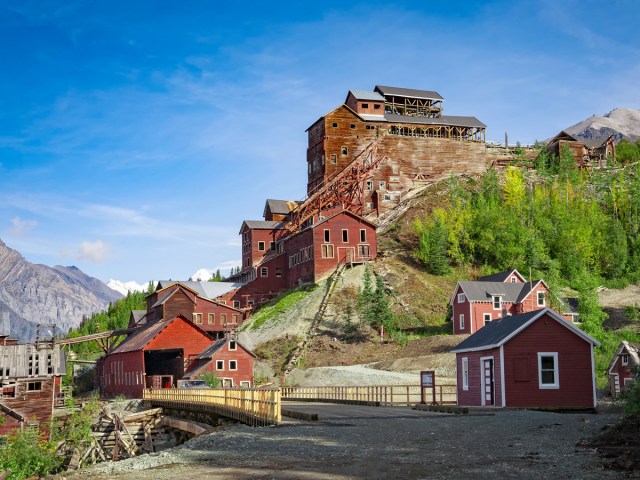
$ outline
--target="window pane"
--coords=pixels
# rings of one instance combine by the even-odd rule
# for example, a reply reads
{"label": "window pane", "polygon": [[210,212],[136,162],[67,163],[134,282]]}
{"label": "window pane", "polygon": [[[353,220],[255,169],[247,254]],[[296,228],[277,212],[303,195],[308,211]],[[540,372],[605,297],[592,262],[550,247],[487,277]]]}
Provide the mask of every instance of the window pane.
{"label": "window pane", "polygon": [[545,356],[541,357],[541,368],[544,370],[553,370],[554,368],[554,357],[548,356]]}

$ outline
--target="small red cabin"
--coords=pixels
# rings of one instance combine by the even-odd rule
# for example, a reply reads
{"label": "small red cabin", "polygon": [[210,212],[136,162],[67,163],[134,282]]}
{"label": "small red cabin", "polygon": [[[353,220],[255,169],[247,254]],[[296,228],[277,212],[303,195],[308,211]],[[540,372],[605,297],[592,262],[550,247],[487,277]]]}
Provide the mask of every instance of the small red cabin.
{"label": "small red cabin", "polygon": [[568,408],[573,409],[592,408],[596,407],[596,387],[594,371],[594,346],[600,345],[597,341],[564,319],[550,308],[503,318],[492,322],[460,343],[452,352],[456,353],[458,405],[531,408]]}
{"label": "small red cabin", "polygon": [[214,373],[221,381],[221,387],[244,387],[249,388],[253,386],[253,368],[255,355],[248,349],[235,339],[223,338],[213,343],[199,355],[196,358],[185,375],[185,378],[196,379],[203,373],[207,372]]}
{"label": "small red cabin", "polygon": [[634,382],[638,377],[637,371],[632,370],[632,367],[640,368],[640,343],[634,343],[626,341],[622,341],[619,347],[614,355],[607,371],[609,379],[609,384],[611,395],[615,396],[620,393],[622,389]]}

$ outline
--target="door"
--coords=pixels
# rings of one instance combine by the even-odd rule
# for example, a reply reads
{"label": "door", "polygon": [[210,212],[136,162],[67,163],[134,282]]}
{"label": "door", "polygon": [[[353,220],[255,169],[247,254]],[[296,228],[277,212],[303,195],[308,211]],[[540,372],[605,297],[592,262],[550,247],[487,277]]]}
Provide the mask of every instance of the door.
{"label": "door", "polygon": [[493,357],[483,358],[481,360],[482,376],[481,374],[482,384],[482,405],[489,406],[494,406],[494,378]]}
{"label": "door", "polygon": [[355,247],[338,247],[338,257],[339,261],[344,261],[348,263],[349,263],[353,262],[355,255]]}
{"label": "door", "polygon": [[613,396],[614,396],[620,393],[620,387],[619,376],[616,372],[616,374],[613,374],[614,385],[614,389]]}

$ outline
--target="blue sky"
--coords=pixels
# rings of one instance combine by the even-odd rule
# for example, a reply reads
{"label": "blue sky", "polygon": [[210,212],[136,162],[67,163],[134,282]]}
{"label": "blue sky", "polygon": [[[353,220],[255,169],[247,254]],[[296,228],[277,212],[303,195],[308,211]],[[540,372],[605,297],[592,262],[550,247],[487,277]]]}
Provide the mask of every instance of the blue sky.
{"label": "blue sky", "polygon": [[0,239],[34,263],[73,265],[102,280],[186,279],[199,268],[227,270],[240,261],[239,228],[243,219],[260,219],[266,198],[298,199],[304,196],[306,185],[306,127],[344,101],[348,89],[372,89],[376,84],[435,90],[443,96],[446,115],[473,115],[488,125],[487,139],[501,141],[508,130],[510,142],[542,140],[593,114],[603,114],[616,107],[640,108],[640,4],[635,0],[590,1],[400,2],[300,2],[128,1],[0,1]]}

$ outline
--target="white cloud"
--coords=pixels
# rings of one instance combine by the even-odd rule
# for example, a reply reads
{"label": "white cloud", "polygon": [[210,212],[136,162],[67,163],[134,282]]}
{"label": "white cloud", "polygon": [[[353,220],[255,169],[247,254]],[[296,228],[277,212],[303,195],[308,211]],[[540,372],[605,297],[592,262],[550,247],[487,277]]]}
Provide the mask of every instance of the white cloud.
{"label": "white cloud", "polygon": [[20,237],[25,236],[31,232],[39,223],[35,220],[24,220],[19,217],[15,217],[10,221],[13,226],[9,232],[10,235]]}
{"label": "white cloud", "polygon": [[100,240],[94,242],[84,241],[81,243],[77,257],[78,259],[100,264],[106,260],[109,255],[111,247]]}

